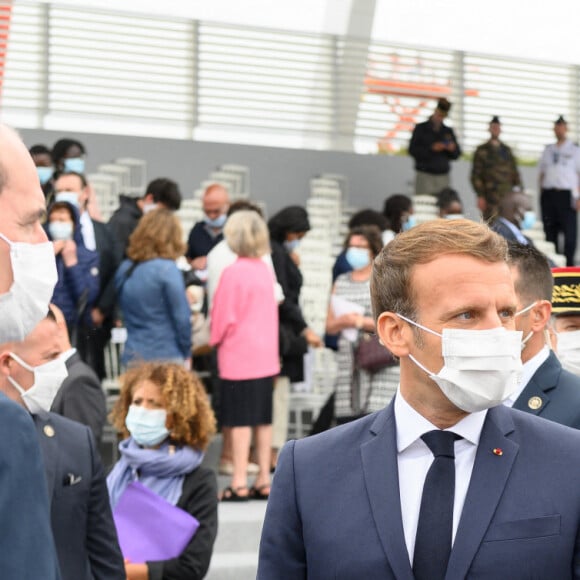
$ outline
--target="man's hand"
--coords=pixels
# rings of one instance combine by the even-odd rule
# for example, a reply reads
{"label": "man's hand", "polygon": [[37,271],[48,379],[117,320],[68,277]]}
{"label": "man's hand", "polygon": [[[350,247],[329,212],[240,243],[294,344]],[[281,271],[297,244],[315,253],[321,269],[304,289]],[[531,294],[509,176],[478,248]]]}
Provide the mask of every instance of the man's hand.
{"label": "man's hand", "polygon": [[432,146],[432,151],[437,152],[441,152],[445,150],[446,150],[447,146],[442,142],[434,142]]}
{"label": "man's hand", "polygon": [[99,308],[93,308],[91,311],[91,317],[94,325],[98,327],[102,326],[103,323],[105,318],[103,314]]}
{"label": "man's hand", "polygon": [[449,152],[454,152],[456,149],[457,148],[455,142],[451,141],[446,145],[446,150]]}
{"label": "man's hand", "polygon": [[205,270],[207,267],[207,257],[205,256],[200,256],[190,261],[192,269],[197,270]]}

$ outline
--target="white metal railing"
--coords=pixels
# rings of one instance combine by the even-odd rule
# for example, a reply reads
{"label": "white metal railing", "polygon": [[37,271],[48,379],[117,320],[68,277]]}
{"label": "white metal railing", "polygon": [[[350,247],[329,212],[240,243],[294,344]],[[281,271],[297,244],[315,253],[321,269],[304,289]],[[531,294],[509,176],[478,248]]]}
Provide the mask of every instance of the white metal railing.
{"label": "white metal railing", "polygon": [[454,102],[450,118],[467,153],[487,137],[487,125],[492,115],[500,115],[504,124],[504,136],[520,157],[537,158],[544,144],[552,140],[552,123],[559,114],[567,116],[577,139],[580,120],[578,91],[580,67],[446,50],[396,45],[343,36],[282,31],[177,18],[132,14],[25,0],[14,0],[1,94],[2,120],[19,127],[149,135],[374,152],[379,150],[396,152],[406,148],[414,124],[428,117],[438,96],[446,96]]}

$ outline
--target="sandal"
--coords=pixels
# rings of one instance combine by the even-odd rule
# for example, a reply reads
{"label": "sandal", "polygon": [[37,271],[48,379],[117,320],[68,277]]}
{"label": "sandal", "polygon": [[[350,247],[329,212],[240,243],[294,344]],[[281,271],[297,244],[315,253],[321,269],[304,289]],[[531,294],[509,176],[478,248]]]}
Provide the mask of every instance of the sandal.
{"label": "sandal", "polygon": [[248,490],[247,486],[243,486],[235,488],[228,487],[223,490],[220,500],[222,502],[247,502],[250,497],[250,492],[246,495],[241,495],[236,492],[243,490]]}
{"label": "sandal", "polygon": [[249,491],[249,498],[257,500],[269,500],[270,490],[266,494],[263,490],[270,488],[272,484],[268,483],[258,486],[259,487],[253,486]]}

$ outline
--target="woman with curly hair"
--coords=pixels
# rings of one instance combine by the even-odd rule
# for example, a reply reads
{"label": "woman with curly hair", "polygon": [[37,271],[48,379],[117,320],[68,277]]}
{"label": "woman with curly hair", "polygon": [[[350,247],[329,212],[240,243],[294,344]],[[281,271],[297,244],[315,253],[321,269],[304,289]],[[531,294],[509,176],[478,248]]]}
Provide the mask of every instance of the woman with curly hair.
{"label": "woman with curly hair", "polygon": [[126,438],[119,445],[121,457],[107,478],[110,500],[113,510],[129,484],[136,480],[169,502],[196,518],[200,525],[192,539],[179,556],[168,560],[126,563],[127,580],[170,579],[194,580],[203,578],[208,570],[217,530],[217,485],[214,471],[201,466],[205,450],[215,432],[215,418],[203,386],[198,378],[176,363],[144,363],[131,369],[121,377],[121,393],[111,415],[112,424]]}
{"label": "woman with curly hair", "polygon": [[164,209],[158,209],[148,213],[141,218],[138,226],[130,237],[127,252],[128,259],[123,262],[116,273],[115,280],[118,298],[127,332],[127,339],[121,361],[126,365],[144,361],[160,361],[183,362],[191,360],[191,313],[184,286],[183,276],[174,261],[185,252],[180,222],[172,211]]}

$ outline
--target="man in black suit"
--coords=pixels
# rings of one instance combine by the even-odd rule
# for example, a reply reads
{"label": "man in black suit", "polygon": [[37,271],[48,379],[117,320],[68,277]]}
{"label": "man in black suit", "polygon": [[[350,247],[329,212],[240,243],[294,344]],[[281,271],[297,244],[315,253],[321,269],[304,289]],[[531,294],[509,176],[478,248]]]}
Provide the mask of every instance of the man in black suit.
{"label": "man in black suit", "polygon": [[547,328],[550,322],[552,311],[551,303],[553,284],[552,273],[547,260],[536,248],[519,244],[509,244],[510,268],[516,291],[518,311],[516,318],[516,329],[522,331],[522,351],[523,373],[519,389],[504,403],[516,409],[530,413],[580,430],[580,378],[564,369],[554,352],[550,350]]}
{"label": "man in black suit", "polygon": [[529,229],[535,224],[535,214],[532,210],[531,201],[527,195],[519,191],[512,191],[504,196],[500,202],[498,208],[498,215],[490,224],[491,229],[503,237],[509,242],[517,242],[524,245],[529,245],[533,246],[533,242],[522,233],[522,230]]}
{"label": "man in black suit", "polygon": [[51,523],[61,572],[62,580],[125,580],[125,569],[111,512],[103,469],[91,430],[87,427],[56,414],[48,412],[54,395],[66,374],[66,367],[59,358],[60,350],[58,328],[53,316],[50,312],[22,342],[0,352],[0,391],[32,413],[42,453],[51,506]]}
{"label": "man in black suit", "polygon": [[100,379],[105,378],[104,349],[110,337],[110,331],[113,323],[116,300],[116,294],[114,284],[114,276],[121,261],[123,251],[108,225],[91,218],[87,210],[89,195],[88,184],[83,174],[72,172],[61,174],[55,182],[55,201],[67,201],[74,204],[79,208],[81,229],[84,245],[90,250],[96,250],[99,254],[100,291],[95,305],[91,310],[92,327],[82,329],[75,344],[82,359],[92,367]]}
{"label": "man in black suit", "polygon": [[70,343],[65,319],[61,311],[55,305],[51,305],[51,309],[55,316],[59,331],[59,338],[61,353],[61,357],[65,362],[69,374],[58,391],[50,410],[54,413],[61,415],[90,427],[97,442],[101,440],[103,428],[106,421],[106,399],[99,379],[94,371],[81,358],[77,351]]}

